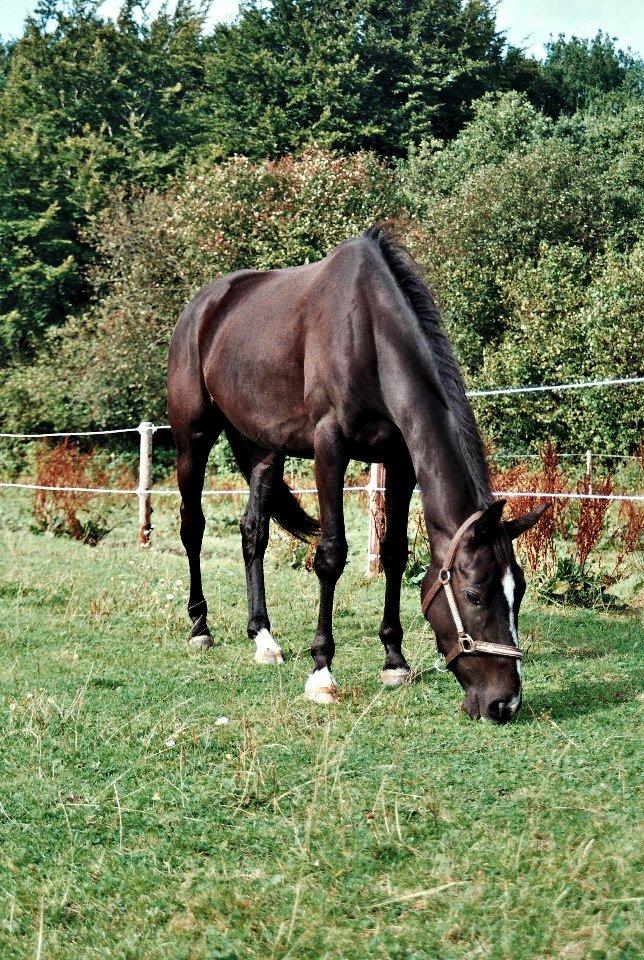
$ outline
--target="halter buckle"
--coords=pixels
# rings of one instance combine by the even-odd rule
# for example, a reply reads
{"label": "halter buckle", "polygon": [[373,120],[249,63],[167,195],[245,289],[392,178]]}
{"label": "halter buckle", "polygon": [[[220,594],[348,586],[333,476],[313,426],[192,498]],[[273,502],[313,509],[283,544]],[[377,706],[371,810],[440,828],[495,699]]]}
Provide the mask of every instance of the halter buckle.
{"label": "halter buckle", "polygon": [[444,585],[450,582],[451,578],[451,571],[448,569],[443,568],[439,571],[438,578],[440,583]]}
{"label": "halter buckle", "polygon": [[459,637],[460,646],[463,653],[469,653],[474,652],[476,648],[476,644],[472,637],[465,633]]}

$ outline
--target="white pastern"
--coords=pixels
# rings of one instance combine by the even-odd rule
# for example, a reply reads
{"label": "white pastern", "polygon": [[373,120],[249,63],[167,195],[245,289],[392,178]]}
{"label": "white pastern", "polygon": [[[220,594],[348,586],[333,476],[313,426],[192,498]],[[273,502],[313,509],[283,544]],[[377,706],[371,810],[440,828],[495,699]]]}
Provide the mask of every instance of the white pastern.
{"label": "white pastern", "polygon": [[335,679],[329,669],[326,667],[312,672],[307,679],[305,686],[305,695],[307,699],[317,703],[334,703],[338,701],[338,687]]}
{"label": "white pastern", "polygon": [[[515,581],[510,567],[507,567],[502,580],[502,587],[508,605],[509,623],[510,634],[515,645],[518,649],[519,644],[519,640],[515,620],[514,610],[515,594]],[[517,671],[521,679],[521,663],[517,660]]]}
{"label": "white pastern", "polygon": [[284,662],[283,654],[279,645],[272,637],[270,633],[267,629],[261,629],[254,638],[256,646],[255,655],[255,661],[264,664],[280,664]]}
{"label": "white pastern", "polygon": [[192,637],[189,638],[188,645],[196,649],[208,649],[214,645],[214,642],[211,636],[205,634]]}
{"label": "white pastern", "polygon": [[381,670],[380,678],[383,685],[390,687],[395,687],[405,685],[410,682],[411,674],[411,670],[404,668],[390,668]]}

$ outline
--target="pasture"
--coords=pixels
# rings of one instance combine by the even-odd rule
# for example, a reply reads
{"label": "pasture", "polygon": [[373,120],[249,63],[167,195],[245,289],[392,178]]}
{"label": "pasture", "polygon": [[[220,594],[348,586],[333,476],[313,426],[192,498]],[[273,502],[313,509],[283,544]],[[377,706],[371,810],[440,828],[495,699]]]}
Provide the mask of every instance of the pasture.
{"label": "pasture", "polygon": [[634,958],[642,955],[637,923],[638,788],[641,783],[638,682],[642,624],[638,611],[619,614],[538,606],[529,595],[522,609],[526,699],[517,720],[504,728],[471,721],[459,711],[460,693],[453,678],[433,671],[434,645],[420,613],[418,587],[403,587],[407,658],[418,673],[410,687],[387,691],[379,685],[382,579],[363,579],[365,520],[358,508],[349,507],[349,565],[337,588],[335,670],[344,695],[339,707],[319,707],[303,699],[318,592],[317,578],[295,562],[286,539],[273,534],[267,557],[267,591],[274,634],[289,656],[283,668],[259,667],[247,638],[244,572],[232,507],[210,503],[204,553],[204,577],[216,647],[205,654],[187,649],[187,569],[168,503],[159,513],[153,548],[137,550],[131,530],[112,534],[95,548],[58,538],[4,531],[0,549],[0,609],[2,736],[0,776],[0,955],[4,960],[163,959],[319,958],[433,960],[437,958]]}

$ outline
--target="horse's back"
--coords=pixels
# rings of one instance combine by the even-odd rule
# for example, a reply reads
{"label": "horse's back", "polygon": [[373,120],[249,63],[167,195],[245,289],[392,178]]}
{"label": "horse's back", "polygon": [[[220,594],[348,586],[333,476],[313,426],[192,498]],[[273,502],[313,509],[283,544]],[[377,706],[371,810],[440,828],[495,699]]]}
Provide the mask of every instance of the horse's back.
{"label": "horse's back", "polygon": [[179,378],[194,395],[209,399],[240,432],[263,445],[306,456],[312,449],[314,426],[326,409],[355,403],[358,384],[370,395],[368,371],[375,368],[369,310],[369,290],[377,285],[382,266],[370,241],[359,236],[333,249],[323,260],[300,266],[268,271],[240,271],[221,278],[201,289],[187,306],[173,334],[170,356],[170,380]]}

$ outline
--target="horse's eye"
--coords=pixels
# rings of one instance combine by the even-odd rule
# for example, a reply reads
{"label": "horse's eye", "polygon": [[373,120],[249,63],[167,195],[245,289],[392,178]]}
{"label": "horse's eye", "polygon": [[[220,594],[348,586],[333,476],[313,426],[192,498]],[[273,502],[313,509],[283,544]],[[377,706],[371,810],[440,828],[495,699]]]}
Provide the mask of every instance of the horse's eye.
{"label": "horse's eye", "polygon": [[475,605],[481,605],[481,598],[476,592],[469,590],[466,591],[466,596],[469,602]]}

